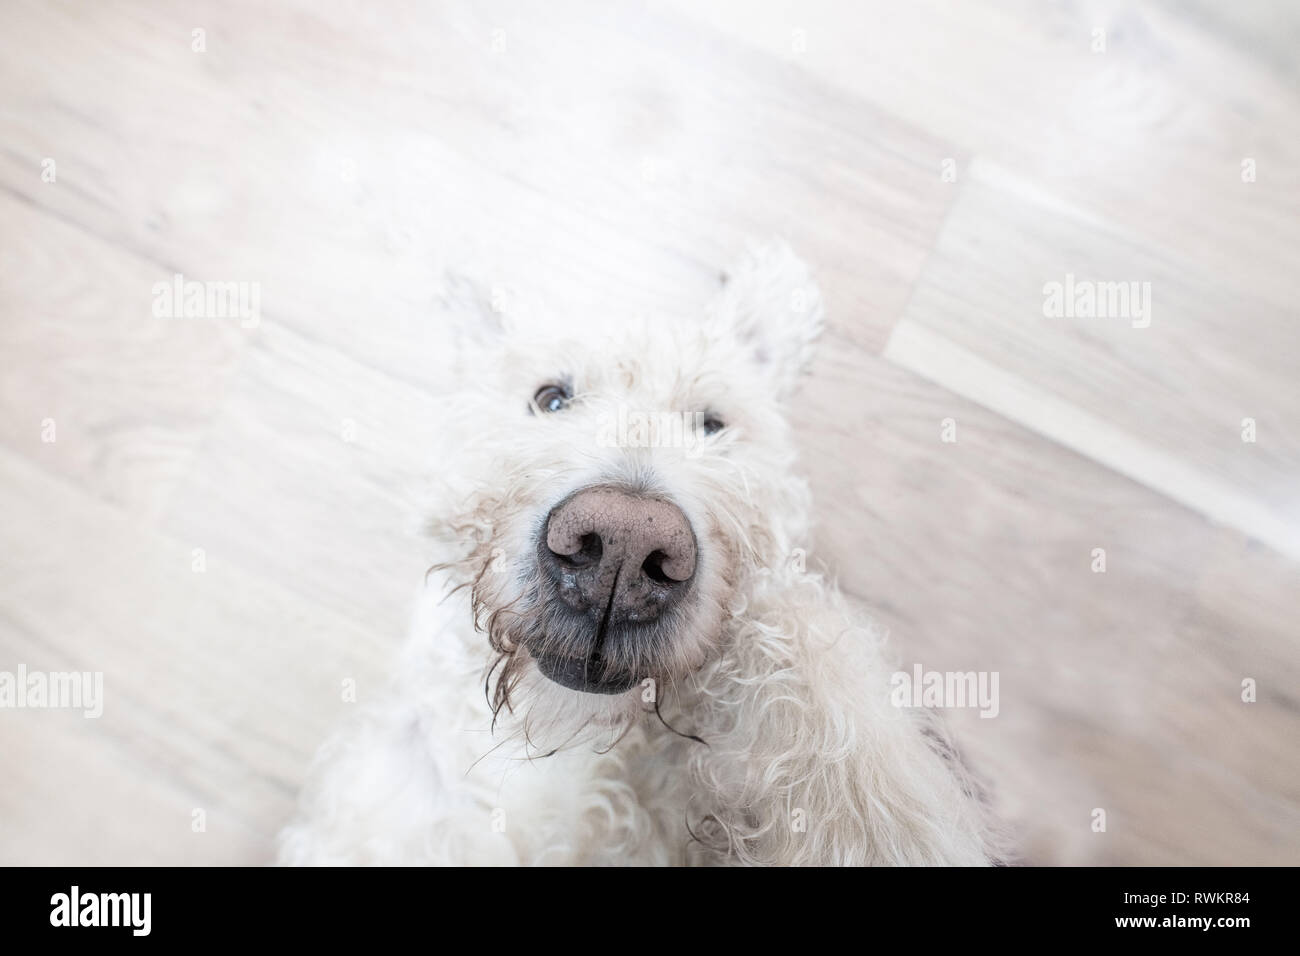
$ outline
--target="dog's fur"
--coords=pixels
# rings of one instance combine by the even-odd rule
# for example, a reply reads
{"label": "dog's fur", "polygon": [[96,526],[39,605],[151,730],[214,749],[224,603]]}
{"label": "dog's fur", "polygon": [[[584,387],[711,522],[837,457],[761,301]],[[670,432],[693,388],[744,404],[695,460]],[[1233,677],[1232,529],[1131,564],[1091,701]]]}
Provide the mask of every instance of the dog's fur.
{"label": "dog's fur", "polygon": [[[460,347],[462,384],[448,410],[432,524],[438,553],[392,686],[321,751],[297,818],[280,837],[280,859],[287,863],[517,863],[984,864],[997,856],[985,809],[938,724],[925,712],[892,707],[881,633],[823,577],[801,566],[810,533],[810,495],[797,471],[785,407],[822,325],[822,299],[801,262],[780,242],[753,249],[700,318],[585,327],[569,316],[509,315],[465,281],[449,281],[444,304],[464,331]],[[537,568],[537,538],[551,509],[578,488],[609,484],[677,503],[695,531],[699,561],[689,597],[639,640],[614,649],[621,666],[646,678],[621,695],[590,694],[562,687],[539,674],[528,647],[567,647],[572,626],[551,614]],[[672,447],[631,447],[598,439],[621,410],[708,412],[726,427]],[[562,382],[573,394],[568,407],[548,413],[530,399],[547,382]]]}

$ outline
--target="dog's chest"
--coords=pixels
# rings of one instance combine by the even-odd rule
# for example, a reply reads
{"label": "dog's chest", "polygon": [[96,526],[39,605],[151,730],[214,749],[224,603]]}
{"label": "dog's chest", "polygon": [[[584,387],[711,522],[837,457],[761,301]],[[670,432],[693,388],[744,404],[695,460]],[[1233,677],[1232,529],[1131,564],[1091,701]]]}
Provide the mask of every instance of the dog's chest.
{"label": "dog's chest", "polygon": [[685,863],[691,838],[686,825],[690,790],[684,751],[674,742],[634,727],[613,751],[602,753],[581,748],[527,761],[491,758],[475,769],[473,785],[485,799],[491,801],[501,825],[501,835],[508,838],[523,864],[659,865]]}

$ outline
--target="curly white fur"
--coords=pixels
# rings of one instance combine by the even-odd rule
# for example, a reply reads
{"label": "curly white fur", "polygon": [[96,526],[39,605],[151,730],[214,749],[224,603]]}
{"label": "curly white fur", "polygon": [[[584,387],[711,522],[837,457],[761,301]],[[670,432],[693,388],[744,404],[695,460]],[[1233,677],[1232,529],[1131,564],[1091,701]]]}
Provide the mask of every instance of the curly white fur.
{"label": "curly white fur", "polygon": [[[827,581],[792,559],[807,543],[811,521],[807,484],[798,476],[783,405],[806,365],[822,321],[821,297],[802,263],[780,242],[752,250],[699,321],[557,322],[537,313],[499,315],[470,282],[450,280],[445,304],[462,331],[460,367],[466,381],[449,404],[431,513],[437,555],[391,687],[322,749],[302,799],[301,815],[280,835],[284,863],[684,864],[984,864],[997,855],[986,811],[938,724],[927,713],[892,707],[882,634]],[[535,536],[550,509],[574,490],[599,483],[628,486],[676,501],[697,532],[699,563],[689,605],[627,664],[648,674],[642,686],[611,696],[585,694],[551,683],[536,670],[524,645],[545,609],[537,587]],[[632,447],[596,440],[611,416],[626,408],[718,414],[727,428],[682,447]],[[527,403],[539,384],[566,381],[575,395],[569,408],[546,416]]]}

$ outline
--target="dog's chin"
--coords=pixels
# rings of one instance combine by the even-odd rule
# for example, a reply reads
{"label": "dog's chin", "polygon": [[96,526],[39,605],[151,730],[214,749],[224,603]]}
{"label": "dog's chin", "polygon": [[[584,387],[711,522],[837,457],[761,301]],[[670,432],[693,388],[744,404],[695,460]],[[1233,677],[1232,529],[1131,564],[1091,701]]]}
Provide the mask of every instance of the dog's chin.
{"label": "dog's chin", "polygon": [[639,684],[641,678],[635,674],[611,671],[598,659],[581,659],[529,651],[541,674],[553,682],[568,689],[590,694],[613,695],[627,692]]}

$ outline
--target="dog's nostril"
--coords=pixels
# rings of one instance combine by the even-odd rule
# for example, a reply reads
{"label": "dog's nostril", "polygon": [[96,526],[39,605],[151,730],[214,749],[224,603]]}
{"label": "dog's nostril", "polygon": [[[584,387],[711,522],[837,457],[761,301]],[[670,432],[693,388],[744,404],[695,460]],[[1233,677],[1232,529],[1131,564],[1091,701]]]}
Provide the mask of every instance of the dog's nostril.
{"label": "dog's nostril", "polygon": [[594,533],[589,533],[581,537],[581,548],[576,555],[570,556],[570,560],[580,565],[596,564],[600,559],[604,550],[601,537]]}
{"label": "dog's nostril", "polygon": [[661,550],[654,550],[645,560],[642,565],[642,572],[651,580],[659,584],[668,585],[680,583],[666,573],[663,566],[669,559],[667,554]]}
{"label": "dog's nostril", "polygon": [[589,533],[582,536],[579,540],[579,549],[574,553],[557,555],[561,561],[577,568],[586,567],[598,563],[603,553],[603,545],[600,536],[594,533]]}

